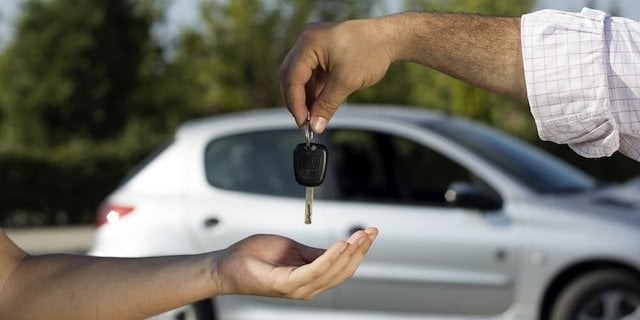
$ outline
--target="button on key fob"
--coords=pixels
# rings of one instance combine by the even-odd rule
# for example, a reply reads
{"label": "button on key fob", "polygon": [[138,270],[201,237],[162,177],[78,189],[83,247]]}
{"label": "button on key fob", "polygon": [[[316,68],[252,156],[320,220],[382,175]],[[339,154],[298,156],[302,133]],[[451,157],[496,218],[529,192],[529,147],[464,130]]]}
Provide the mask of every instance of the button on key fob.
{"label": "button on key fob", "polygon": [[327,149],[325,145],[314,143],[300,143],[295,147],[293,156],[294,166],[294,172],[296,180],[300,185],[308,187],[315,187],[320,185],[324,180],[326,174],[327,158]]}

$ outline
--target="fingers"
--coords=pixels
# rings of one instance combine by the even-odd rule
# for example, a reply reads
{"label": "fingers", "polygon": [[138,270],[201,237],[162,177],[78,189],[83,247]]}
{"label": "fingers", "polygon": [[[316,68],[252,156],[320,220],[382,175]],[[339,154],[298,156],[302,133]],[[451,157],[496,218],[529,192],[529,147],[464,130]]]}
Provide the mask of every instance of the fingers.
{"label": "fingers", "polygon": [[326,272],[331,266],[336,261],[342,256],[348,256],[350,253],[342,254],[350,248],[350,244],[346,241],[340,241],[335,243],[330,247],[320,256],[312,262],[296,269],[292,272],[291,278],[298,287],[303,287],[316,280]]}
{"label": "fingers", "polygon": [[[281,90],[283,93],[287,107],[293,116],[298,127],[302,127],[305,123],[309,112],[311,130],[317,134],[321,134],[326,128],[329,121],[337,110],[339,106],[353,91],[347,90],[345,85],[335,79],[336,77],[331,78],[326,71],[318,69],[317,60],[312,60],[308,63],[298,63],[289,71],[283,71],[288,73],[281,76]],[[286,59],[284,63],[289,63]]]}
{"label": "fingers", "polygon": [[[347,263],[336,270],[334,277],[327,280],[326,287],[329,288],[335,287],[351,277],[364,259],[378,233],[377,229],[373,228],[366,229],[368,230],[355,232],[349,240],[350,241],[357,241],[353,244],[357,244],[355,251],[350,259],[345,262]],[[356,239],[352,240],[355,235]],[[337,263],[334,267],[338,267]],[[327,273],[331,275],[331,272]]]}
{"label": "fingers", "polygon": [[298,127],[302,127],[306,123],[308,112],[311,117],[311,129],[316,133],[322,133],[325,129],[328,121],[333,115],[341,102],[345,100],[348,94],[340,88],[345,85],[337,82],[331,73],[337,63],[329,58],[336,58],[335,54],[328,51],[334,49],[335,41],[332,41],[331,30],[332,24],[324,24],[320,23],[307,26],[294,46],[289,52],[281,64],[278,77],[282,94],[288,109],[293,116]]}
{"label": "fingers", "polygon": [[[311,79],[317,64],[312,59],[308,60],[310,64],[297,62],[302,60],[298,51],[297,46],[293,46],[295,47],[288,53],[280,67],[279,74],[280,89],[288,109],[293,116],[298,127],[302,127],[307,120],[308,110],[306,103],[307,98],[306,91],[306,85]],[[292,61],[296,61],[297,63],[292,65]]]}
{"label": "fingers", "polygon": [[353,91],[345,90],[346,86],[336,80],[336,76],[328,79],[326,84],[320,92],[319,96],[315,99],[311,105],[310,112],[311,119],[310,126],[313,132],[320,135],[326,128],[330,119],[331,119],[341,103],[345,100]]}
{"label": "fingers", "polygon": [[293,116],[298,127],[302,127],[305,123],[309,112],[311,130],[317,134],[324,132],[328,123],[340,105],[353,90],[349,91],[344,84],[337,80],[335,76],[331,77],[326,70],[322,70],[316,56],[305,59],[301,58],[298,53],[292,51],[287,55],[281,67],[280,74],[280,86],[288,109]]}
{"label": "fingers", "polygon": [[294,292],[293,296],[297,298],[308,299],[316,296],[323,291],[336,286],[340,284],[352,276],[357,268],[363,260],[378,232],[376,228],[370,228],[364,231],[359,231],[355,233],[346,241],[341,241],[336,243],[314,262],[306,266],[306,269],[300,268],[295,272],[301,271],[300,274],[306,277],[307,283],[302,285]]}
{"label": "fingers", "polygon": [[333,115],[342,101],[344,101],[350,92],[346,93],[342,90],[340,85],[334,80],[330,79],[324,70],[319,70],[319,61],[313,59],[306,59],[307,62],[296,62],[295,65],[291,65],[293,59],[299,59],[298,54],[292,51],[288,54],[283,63],[280,72],[280,87],[288,109],[293,116],[298,127],[302,127],[305,123],[309,112],[311,117],[311,128],[315,133],[320,134],[325,130],[329,120]]}

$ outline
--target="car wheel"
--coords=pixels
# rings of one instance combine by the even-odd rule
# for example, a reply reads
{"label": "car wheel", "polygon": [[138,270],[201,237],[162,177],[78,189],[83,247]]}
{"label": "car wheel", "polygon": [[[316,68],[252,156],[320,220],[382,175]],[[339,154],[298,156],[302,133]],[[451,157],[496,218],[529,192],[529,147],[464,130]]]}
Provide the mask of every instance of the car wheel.
{"label": "car wheel", "polygon": [[195,303],[178,308],[148,319],[149,320],[214,320],[215,318],[212,299],[205,299],[207,300],[202,300]]}
{"label": "car wheel", "polygon": [[551,320],[607,320],[640,319],[640,279],[630,272],[610,269],[588,273],[578,278],[567,286],[561,293],[553,308]]}

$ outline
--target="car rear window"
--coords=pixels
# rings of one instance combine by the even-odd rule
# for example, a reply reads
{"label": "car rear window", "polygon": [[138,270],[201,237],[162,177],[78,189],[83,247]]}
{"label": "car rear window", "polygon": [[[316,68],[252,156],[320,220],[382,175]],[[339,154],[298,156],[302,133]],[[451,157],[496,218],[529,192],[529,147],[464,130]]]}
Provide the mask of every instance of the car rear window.
{"label": "car rear window", "polygon": [[125,184],[129,181],[144,169],[148,165],[161,154],[170,146],[172,145],[173,141],[174,140],[164,143],[148,154],[129,171],[126,175],[121,181],[120,184],[121,186]]}

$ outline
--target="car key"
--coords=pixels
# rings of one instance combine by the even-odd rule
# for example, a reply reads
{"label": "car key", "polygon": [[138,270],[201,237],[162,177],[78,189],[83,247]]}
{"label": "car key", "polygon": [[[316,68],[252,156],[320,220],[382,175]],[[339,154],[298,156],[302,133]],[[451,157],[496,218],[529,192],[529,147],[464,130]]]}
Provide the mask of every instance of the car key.
{"label": "car key", "polygon": [[319,186],[323,181],[326,174],[327,154],[327,149],[324,145],[311,142],[313,138],[313,133],[309,128],[308,120],[305,129],[305,138],[306,142],[298,144],[295,148],[293,157],[294,165],[294,172],[296,180],[299,184],[306,187],[305,196],[305,224],[311,224],[312,205],[314,194],[314,187]]}

